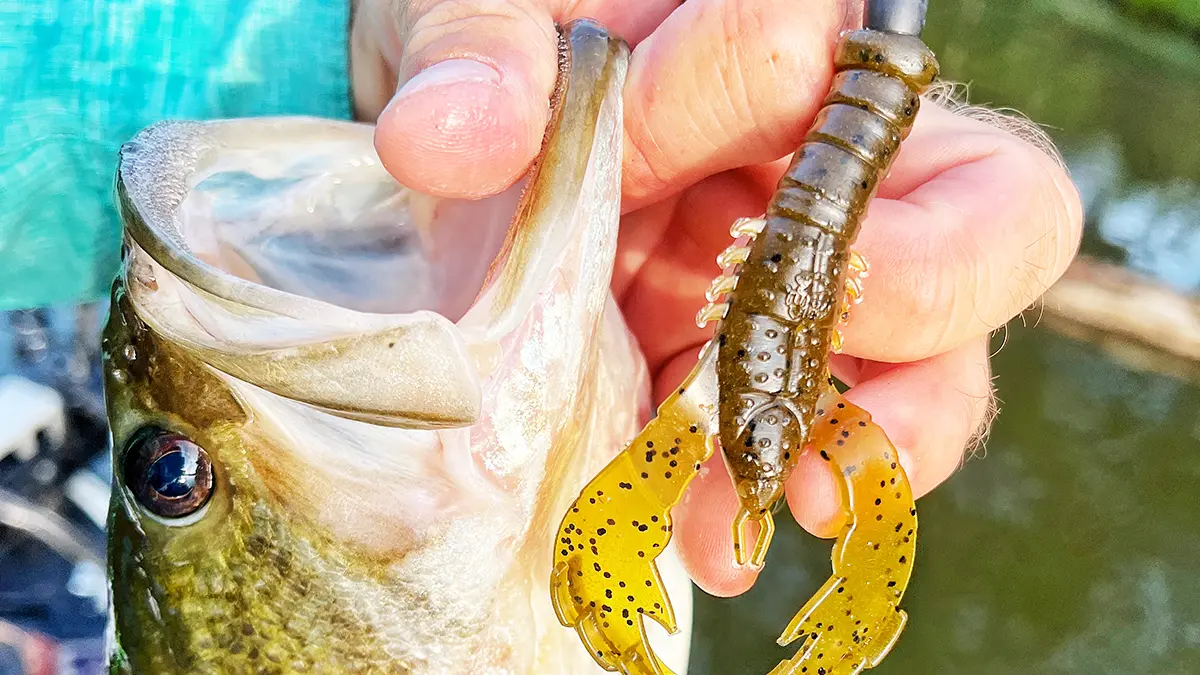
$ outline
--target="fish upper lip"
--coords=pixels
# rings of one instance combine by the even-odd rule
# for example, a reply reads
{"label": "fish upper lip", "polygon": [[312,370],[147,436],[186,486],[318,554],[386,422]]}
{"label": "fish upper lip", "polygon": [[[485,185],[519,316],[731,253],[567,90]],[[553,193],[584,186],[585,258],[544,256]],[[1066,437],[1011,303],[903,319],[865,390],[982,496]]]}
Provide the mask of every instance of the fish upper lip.
{"label": "fish upper lip", "polygon": [[[360,138],[365,151],[374,153],[369,126],[299,117],[203,122],[162,122],[143,131],[123,147],[115,191],[128,238],[130,264],[147,264],[152,272],[179,282],[177,290],[214,303],[215,311],[244,311],[279,328],[303,326],[308,334],[292,343],[271,341],[264,335],[242,335],[238,345],[206,327],[194,307],[182,301],[151,306],[148,292],[130,294],[146,322],[223,372],[273,392],[343,416],[394,426],[431,429],[466,426],[477,420],[481,411],[480,371],[470,345],[494,343],[514,329],[553,280],[563,251],[596,224],[594,218],[568,218],[590,186],[584,186],[603,106],[615,94],[618,103],[629,47],[584,23],[569,31],[571,63],[557,84],[553,122],[507,234],[507,241],[476,301],[457,324],[431,310],[392,315],[360,312],[248,281],[197,258],[185,239],[176,218],[195,174],[211,163],[219,150],[317,130]],[[616,176],[614,201],[619,201],[620,164],[600,169]],[[612,247],[619,207],[612,204]],[[362,364],[348,381],[347,364]],[[613,251],[604,249],[608,265],[610,275]]]}

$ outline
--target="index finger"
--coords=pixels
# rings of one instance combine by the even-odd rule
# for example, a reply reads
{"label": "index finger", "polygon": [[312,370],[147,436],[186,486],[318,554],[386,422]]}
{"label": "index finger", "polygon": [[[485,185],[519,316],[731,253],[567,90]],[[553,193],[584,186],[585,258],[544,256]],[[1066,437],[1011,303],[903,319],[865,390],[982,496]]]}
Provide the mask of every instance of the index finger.
{"label": "index finger", "polygon": [[852,310],[849,323],[843,327],[846,353],[876,361],[911,362],[944,353],[995,330],[1037,300],[1064,272],[1080,246],[1083,224],[1082,207],[1077,190],[1058,157],[1006,130],[927,103],[870,209],[854,247],[871,265],[870,276],[865,280],[863,302]]}

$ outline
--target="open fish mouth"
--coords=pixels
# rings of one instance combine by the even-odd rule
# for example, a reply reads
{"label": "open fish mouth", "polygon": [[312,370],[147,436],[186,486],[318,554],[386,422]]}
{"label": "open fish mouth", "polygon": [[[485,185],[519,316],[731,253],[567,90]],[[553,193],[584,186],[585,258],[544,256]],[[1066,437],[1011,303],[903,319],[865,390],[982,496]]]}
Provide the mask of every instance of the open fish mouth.
{"label": "open fish mouth", "polygon": [[[624,78],[627,47],[588,26],[574,28],[574,48],[563,48],[569,63],[555,93],[552,121],[542,153],[527,179],[499,196],[476,202],[430,198],[396,184],[371,150],[372,126],[301,118],[270,118],[203,123],[167,122],[147,129],[123,148],[117,190],[126,225],[129,267],[134,280],[155,280],[153,294],[130,287],[132,300],[152,328],[198,354],[213,367],[272,392],[346,416],[409,427],[437,428],[472,423],[479,415],[481,374],[470,349],[513,327],[543,291],[579,231],[603,220],[611,228],[619,201],[619,167],[604,165],[619,149],[619,114],[610,111]],[[611,250],[596,250],[609,265],[591,265],[593,275],[609,274]],[[346,363],[366,364],[361,370],[348,374]],[[349,378],[357,383],[352,392],[340,385]]]}
{"label": "open fish mouth", "polygon": [[[629,48],[592,22],[576,21],[561,28],[562,67],[542,152],[521,184],[480,202],[437,199],[398,186],[374,155],[372,126],[304,118],[162,123],[144,131],[122,149],[117,188],[125,229],[124,271],[115,284],[104,346],[107,403],[114,448],[109,560],[114,616],[113,648],[120,672],[560,673],[596,675],[600,672],[571,632],[558,625],[547,593],[555,519],[581,485],[631,438],[649,414],[646,368],[609,292],[619,222],[622,88]],[[681,632],[658,649],[679,673],[686,667],[690,604],[680,607]],[[663,571],[685,596],[691,586],[680,569]]]}

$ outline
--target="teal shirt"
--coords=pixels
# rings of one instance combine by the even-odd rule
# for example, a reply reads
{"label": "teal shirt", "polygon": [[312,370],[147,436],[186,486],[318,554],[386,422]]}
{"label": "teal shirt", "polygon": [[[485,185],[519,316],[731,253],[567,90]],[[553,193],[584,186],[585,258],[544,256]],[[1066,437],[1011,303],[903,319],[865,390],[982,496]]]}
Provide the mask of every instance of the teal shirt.
{"label": "teal shirt", "polygon": [[139,130],[162,119],[195,119],[294,114],[346,119],[351,116],[348,65],[349,0],[0,0],[0,310],[93,301],[106,296],[119,263],[120,227],[112,199],[118,148]]}

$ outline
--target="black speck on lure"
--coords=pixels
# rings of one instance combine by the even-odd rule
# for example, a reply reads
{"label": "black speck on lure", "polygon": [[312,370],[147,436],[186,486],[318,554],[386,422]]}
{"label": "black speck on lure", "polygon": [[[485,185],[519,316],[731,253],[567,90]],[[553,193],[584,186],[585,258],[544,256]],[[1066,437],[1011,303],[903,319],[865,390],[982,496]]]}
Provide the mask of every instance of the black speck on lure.
{"label": "black speck on lure", "polygon": [[[851,248],[871,200],[914,123],[922,96],[938,74],[936,58],[919,37],[925,3],[877,2],[867,9],[871,28],[845,33],[835,49],[835,74],[830,93],[762,218],[738,220],[730,230],[736,242],[717,259],[725,271],[712,284],[697,322],[721,321],[694,370],[625,451],[588,484],[561,520],[551,592],[560,621],[573,629],[604,668],[632,675],[665,675],[670,672],[647,645],[644,624],[648,617],[673,633],[676,621],[654,562],[671,540],[671,512],[702,465],[720,446],[742,505],[734,524],[734,557],[739,564],[762,565],[773,533],[772,507],[783,495],[783,485],[803,453],[816,453],[841,475],[846,523],[832,551],[833,575],[797,614],[779,639],[780,645],[800,641],[799,652],[772,671],[772,675],[849,675],[877,665],[896,643],[908,616],[898,607],[910,577],[915,551],[917,521],[913,494],[892,443],[866,412],[846,400],[834,389],[828,368],[828,355],[840,349],[839,323],[848,317],[848,306],[860,298],[867,264]],[[751,521],[760,528],[755,545],[748,547],[743,532]]]}

